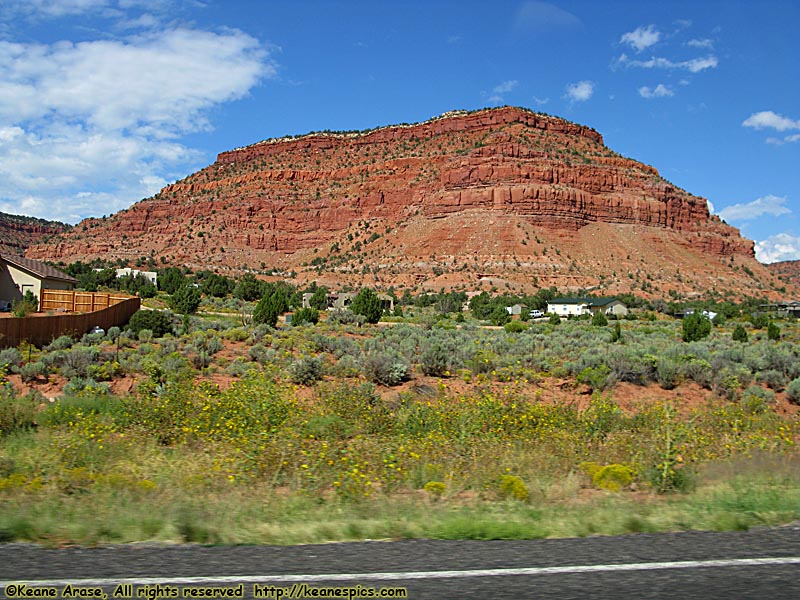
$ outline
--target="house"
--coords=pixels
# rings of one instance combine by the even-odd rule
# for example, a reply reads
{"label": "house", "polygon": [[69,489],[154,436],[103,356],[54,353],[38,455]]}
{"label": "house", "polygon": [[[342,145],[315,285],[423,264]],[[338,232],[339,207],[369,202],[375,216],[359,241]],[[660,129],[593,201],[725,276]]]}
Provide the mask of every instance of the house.
{"label": "house", "polygon": [[377,296],[381,303],[382,307],[385,312],[394,312],[394,298],[390,295],[382,293],[378,293]]}
{"label": "house", "polygon": [[764,304],[760,305],[760,309],[773,315],[781,317],[792,317],[796,318],[800,317],[800,301],[793,301],[789,302],[780,302],[772,304]]}
{"label": "house", "polygon": [[[348,309],[357,294],[353,292],[341,292],[339,293],[329,293],[327,296],[327,310],[342,309]],[[394,311],[394,298],[387,294],[378,293],[377,296],[380,301],[384,311]],[[302,308],[310,308],[310,301],[314,294],[312,293],[304,293],[302,296]]]}
{"label": "house", "polygon": [[[140,275],[153,285],[157,285],[157,272],[149,271],[143,271],[126,267],[124,268],[119,268],[115,269],[116,278],[119,278],[127,276],[135,277]],[[94,272],[101,272],[105,270],[101,268],[94,268]]]}
{"label": "house", "polygon": [[526,305],[522,304],[515,304],[510,306],[506,307],[506,311],[507,311],[509,315],[515,316],[519,316],[525,313],[528,309]]}
{"label": "house", "polygon": [[577,316],[593,314],[600,312],[606,315],[611,315],[621,317],[628,314],[628,310],[625,304],[616,298],[607,297],[603,298],[555,298],[549,301],[547,307],[547,312],[561,316]]}
{"label": "house", "polygon": [[[712,311],[706,310],[702,310],[701,313],[702,315],[712,321],[716,317],[718,313]],[[681,315],[681,319],[682,318],[689,315],[694,313],[696,311],[693,309],[688,309]]]}
{"label": "house", "polygon": [[65,290],[73,290],[78,282],[76,279],[42,262],[26,258],[3,253],[0,257],[0,301],[13,302],[21,299],[29,290],[35,297],[40,298],[42,289]]}

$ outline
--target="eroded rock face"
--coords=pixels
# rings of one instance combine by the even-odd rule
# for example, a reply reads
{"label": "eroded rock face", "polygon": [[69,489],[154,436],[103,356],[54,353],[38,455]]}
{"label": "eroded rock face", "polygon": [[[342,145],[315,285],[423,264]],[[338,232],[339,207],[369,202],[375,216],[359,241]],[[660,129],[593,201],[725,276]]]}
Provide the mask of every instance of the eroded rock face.
{"label": "eroded rock face", "polygon": [[5,252],[22,256],[28,247],[40,243],[45,239],[51,236],[62,233],[68,230],[69,226],[62,223],[29,217],[0,213],[0,253]]}
{"label": "eroded rock face", "polygon": [[[152,256],[168,264],[187,264],[196,268],[274,267],[307,272],[308,278],[332,279],[341,282],[360,273],[366,283],[389,264],[400,281],[417,282],[431,280],[431,274],[451,267],[441,256],[453,256],[469,246],[470,258],[480,267],[509,260],[531,263],[548,245],[575,243],[585,228],[599,224],[639,231],[632,239],[655,236],[690,256],[704,256],[728,269],[730,260],[756,265],[752,242],[708,212],[707,201],[665,182],[654,168],[618,155],[605,146],[601,135],[593,129],[519,108],[508,107],[470,112],[453,112],[420,124],[393,126],[357,133],[317,133],[295,138],[270,140],[220,154],[215,163],[102,222],[91,218],[54,243],[38,246],[27,253],[31,257],[70,261],[98,257],[131,260]],[[592,248],[572,249],[565,245],[560,251],[573,256],[570,268],[591,278],[612,277],[613,266],[592,267]],[[479,222],[497,220],[526,233],[526,238]],[[475,221],[486,236],[460,237],[459,231],[471,231]]]}

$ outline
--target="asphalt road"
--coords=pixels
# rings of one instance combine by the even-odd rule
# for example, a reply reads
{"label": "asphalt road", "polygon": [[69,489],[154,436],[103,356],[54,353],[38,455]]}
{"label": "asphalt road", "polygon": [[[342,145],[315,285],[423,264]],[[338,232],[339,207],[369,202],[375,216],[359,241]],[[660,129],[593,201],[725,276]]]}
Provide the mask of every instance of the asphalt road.
{"label": "asphalt road", "polygon": [[88,548],[47,549],[27,544],[0,545],[0,589],[6,597],[27,597],[49,587],[56,597],[85,597],[96,587],[109,598],[145,598],[188,597],[193,588],[202,593],[242,593],[244,597],[308,597],[329,597],[333,594],[385,592],[402,586],[412,599],[569,598],[690,598],[717,599],[760,598],[780,600],[800,598],[800,523],[788,527],[724,533],[687,532],[683,533],[534,541],[437,541],[423,540],[315,545],[288,547],[262,546],[216,547],[141,544]]}

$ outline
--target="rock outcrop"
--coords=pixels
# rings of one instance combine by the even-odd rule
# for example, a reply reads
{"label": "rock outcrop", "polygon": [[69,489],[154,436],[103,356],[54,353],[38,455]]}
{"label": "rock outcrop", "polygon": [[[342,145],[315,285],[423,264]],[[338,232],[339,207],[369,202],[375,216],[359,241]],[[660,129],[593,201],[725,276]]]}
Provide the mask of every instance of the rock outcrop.
{"label": "rock outcrop", "polygon": [[655,168],[618,155],[604,145],[602,136],[593,129],[520,108],[505,107],[471,112],[455,111],[419,124],[390,126],[362,132],[319,132],[297,137],[268,140],[220,154],[215,163],[103,221],[90,218],[56,241],[29,250],[30,257],[69,262],[99,257],[132,261],[157,257],[162,264],[184,264],[198,268],[296,271],[299,279],[318,279],[331,284],[368,283],[449,287],[473,284],[487,273],[512,287],[554,283],[564,287],[600,288],[606,291],[637,289],[655,295],[653,277],[670,271],[660,293],[672,288],[686,293],[697,287],[752,292],[753,281],[735,265],[746,266],[768,291],[772,277],[754,260],[753,243],[709,213],[706,201],[663,180]]}
{"label": "rock outcrop", "polygon": [[70,227],[63,223],[30,217],[0,213],[0,255],[3,251],[22,256],[28,247],[41,243],[51,236],[66,232]]}

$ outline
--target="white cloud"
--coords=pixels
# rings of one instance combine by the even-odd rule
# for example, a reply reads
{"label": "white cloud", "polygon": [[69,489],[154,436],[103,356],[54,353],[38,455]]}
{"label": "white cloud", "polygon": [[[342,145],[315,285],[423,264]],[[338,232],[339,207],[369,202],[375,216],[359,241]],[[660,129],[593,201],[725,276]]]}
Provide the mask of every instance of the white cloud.
{"label": "white cloud", "polygon": [[590,100],[594,92],[594,84],[592,81],[585,80],[567,85],[565,89],[565,97],[574,102]]}
{"label": "white cloud", "polygon": [[[208,112],[216,106],[243,97],[264,78],[275,77],[277,68],[269,57],[269,50],[250,36],[234,29],[221,33],[177,28],[116,39],[76,43],[62,42],[50,45],[0,42],[0,203],[8,211],[69,220],[114,211],[154,192],[153,183],[174,179],[175,171],[201,159],[198,153],[178,142],[181,135],[211,129]],[[76,10],[91,3],[82,4],[76,1],[62,6]]]}
{"label": "white cloud", "polygon": [[488,99],[489,103],[499,104],[504,102],[505,94],[514,90],[518,84],[518,80],[508,80],[496,85],[493,89],[491,94]]}
{"label": "white cloud", "polygon": [[649,47],[654,45],[660,40],[661,34],[652,24],[645,27],[639,27],[633,31],[623,34],[619,43],[624,43],[629,45],[639,52]]}
{"label": "white cloud", "polygon": [[756,258],[763,263],[769,263],[788,260],[800,260],[800,237],[787,233],[779,233],[761,241],[756,242],[755,247]]}
{"label": "white cloud", "polygon": [[709,214],[714,214],[715,209],[713,204],[710,200],[706,200]]}
{"label": "white cloud", "polygon": [[649,99],[656,98],[669,97],[674,95],[674,92],[669,88],[659,83],[653,90],[647,86],[643,86],[638,89],[638,92],[641,97]]}
{"label": "white cloud", "polygon": [[547,98],[539,98],[535,96],[532,97],[532,98],[536,104],[540,106],[548,103],[549,101],[549,97]]}
{"label": "white cloud", "polygon": [[737,204],[724,208],[718,213],[720,217],[728,221],[744,221],[760,217],[766,215],[779,216],[793,212],[786,206],[787,198],[771,195],[767,195],[745,204]]}
{"label": "white cloud", "polygon": [[632,60],[625,54],[621,54],[617,62],[627,67],[654,68],[685,70],[693,73],[697,73],[710,68],[714,68],[718,66],[718,60],[716,56],[710,55],[706,57],[677,62],[661,57],[653,57],[648,60]]}
{"label": "white cloud", "polygon": [[800,129],[800,120],[795,120],[779,115],[772,111],[761,111],[752,115],[742,122],[742,126],[753,128],[757,130],[765,128],[771,128],[780,131],[784,131],[792,129]]}
{"label": "white cloud", "polygon": [[510,92],[516,88],[518,84],[518,80],[510,80],[501,83],[493,88],[493,94],[502,94]]}
{"label": "white cloud", "polygon": [[521,4],[515,16],[514,27],[518,32],[532,32],[536,33],[551,32],[555,30],[573,30],[582,28],[583,24],[575,15],[553,4],[536,0],[529,0]]}
{"label": "white cloud", "polygon": [[692,39],[687,42],[687,45],[691,47],[709,49],[713,48],[713,44],[712,40],[708,39]]}

